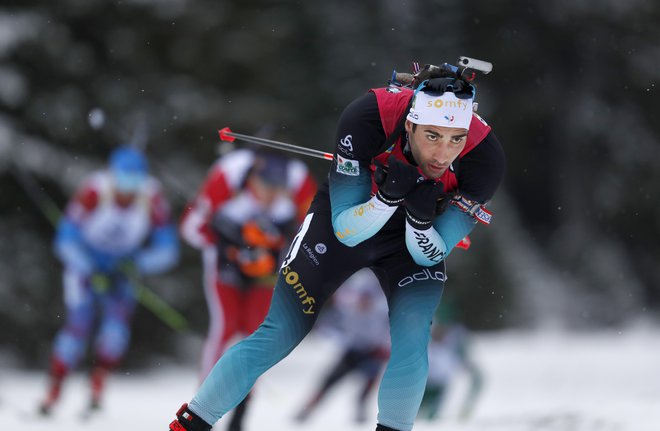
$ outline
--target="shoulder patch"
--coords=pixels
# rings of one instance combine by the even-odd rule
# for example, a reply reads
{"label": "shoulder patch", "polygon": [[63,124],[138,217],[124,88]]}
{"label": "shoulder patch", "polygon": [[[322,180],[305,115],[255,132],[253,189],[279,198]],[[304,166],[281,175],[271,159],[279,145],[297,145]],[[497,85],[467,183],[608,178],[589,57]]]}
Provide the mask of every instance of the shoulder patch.
{"label": "shoulder patch", "polygon": [[351,176],[359,176],[359,161],[344,158],[337,154],[337,167],[336,169],[338,173]]}

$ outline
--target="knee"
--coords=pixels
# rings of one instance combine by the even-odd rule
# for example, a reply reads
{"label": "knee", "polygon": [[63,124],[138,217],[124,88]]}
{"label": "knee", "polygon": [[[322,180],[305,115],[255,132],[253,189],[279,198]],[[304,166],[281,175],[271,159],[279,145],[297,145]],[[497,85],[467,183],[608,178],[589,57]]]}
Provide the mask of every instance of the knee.
{"label": "knee", "polygon": [[298,345],[304,336],[304,334],[286,325],[279,324],[271,319],[266,319],[247,340],[251,341],[248,343],[254,354],[262,354],[266,352],[270,352],[276,356],[283,357],[287,355]]}
{"label": "knee", "polygon": [[62,329],[62,332],[70,337],[77,339],[86,339],[90,336],[92,328],[91,322],[85,321],[78,319],[70,319]]}
{"label": "knee", "polygon": [[392,350],[397,345],[408,345],[413,344],[418,348],[425,347],[428,343],[430,339],[430,334],[431,322],[430,318],[425,318],[408,314],[401,316],[393,316],[390,323],[390,331],[392,346]]}
{"label": "knee", "polygon": [[130,330],[125,322],[111,321],[103,324],[99,332],[99,335],[97,341],[97,354],[110,360],[115,360],[122,356],[126,350],[128,346],[130,338]]}

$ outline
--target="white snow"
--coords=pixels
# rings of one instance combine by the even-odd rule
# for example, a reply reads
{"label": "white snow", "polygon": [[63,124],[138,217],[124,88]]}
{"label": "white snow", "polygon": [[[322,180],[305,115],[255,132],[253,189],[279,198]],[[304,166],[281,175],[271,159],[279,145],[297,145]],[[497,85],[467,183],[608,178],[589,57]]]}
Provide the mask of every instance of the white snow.
{"label": "white snow", "polygon": [[[660,429],[660,330],[652,327],[638,327],[625,330],[567,334],[552,333],[507,332],[492,334],[476,334],[473,345],[474,356],[485,374],[485,386],[472,417],[464,421],[457,419],[457,409],[467,382],[466,378],[458,376],[445,406],[443,417],[433,422],[417,421],[414,430],[429,431],[655,431]],[[192,365],[184,368],[155,368],[148,372],[117,374],[110,380],[104,410],[88,422],[80,421],[80,414],[88,393],[87,384],[81,374],[75,375],[65,387],[62,401],[51,419],[43,419],[35,416],[35,408],[44,390],[45,374],[4,367],[0,372],[0,415],[3,429],[27,431],[47,430],[150,431],[165,431],[181,403],[189,399],[196,388],[196,371]],[[291,355],[264,375],[257,383],[255,395],[245,425],[245,431],[313,430],[318,431],[373,431],[375,427],[376,401],[374,395],[371,421],[361,425],[353,423],[353,401],[357,395],[357,379],[348,379],[335,388],[305,425],[296,424],[292,418],[301,402],[308,396],[320,377],[320,372],[333,358],[337,346],[311,334]],[[221,419],[214,429],[224,430],[227,422]]]}

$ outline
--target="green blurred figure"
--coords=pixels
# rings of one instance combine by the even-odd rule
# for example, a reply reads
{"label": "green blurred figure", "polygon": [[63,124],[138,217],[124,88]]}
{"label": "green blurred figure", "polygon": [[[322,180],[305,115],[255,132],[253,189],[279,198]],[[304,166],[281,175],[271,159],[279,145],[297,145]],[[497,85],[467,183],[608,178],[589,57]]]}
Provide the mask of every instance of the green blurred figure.
{"label": "green blurred figure", "polygon": [[471,357],[469,349],[469,331],[465,326],[446,317],[434,321],[431,331],[431,338],[428,349],[429,363],[429,373],[424,394],[418,414],[420,419],[434,420],[440,415],[452,382],[460,372],[466,372],[469,377],[469,388],[460,408],[459,418],[463,420],[468,418],[472,412],[483,385],[483,377],[481,371]]}

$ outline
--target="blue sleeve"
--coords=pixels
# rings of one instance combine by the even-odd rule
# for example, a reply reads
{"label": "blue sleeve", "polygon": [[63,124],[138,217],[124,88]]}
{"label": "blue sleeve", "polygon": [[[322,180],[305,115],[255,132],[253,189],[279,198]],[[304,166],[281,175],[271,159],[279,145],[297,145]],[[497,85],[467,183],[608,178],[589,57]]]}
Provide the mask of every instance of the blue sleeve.
{"label": "blue sleeve", "polygon": [[140,251],[135,258],[135,263],[138,270],[141,274],[154,274],[166,271],[178,263],[179,259],[179,243],[175,226],[170,223],[153,230],[148,247]]}
{"label": "blue sleeve", "polygon": [[78,226],[71,220],[64,215],[58,223],[56,235],[54,243],[54,250],[56,255],[65,266],[72,268],[79,272],[88,274],[92,272],[94,268],[93,259],[84,245],[81,232]]}
{"label": "blue sleeve", "polygon": [[59,220],[56,232],[55,242],[55,246],[57,250],[58,245],[68,242],[81,242],[81,234],[80,230],[76,224],[71,221],[68,217],[64,216]]}
{"label": "blue sleeve", "polygon": [[397,207],[391,207],[371,196],[372,181],[370,167],[372,159],[385,140],[385,134],[382,127],[376,96],[370,92],[356,99],[347,106],[339,120],[335,139],[336,145],[335,157],[329,174],[329,187],[333,229],[339,241],[348,246],[354,246],[376,234],[395,212]]}
{"label": "blue sleeve", "polygon": [[374,197],[370,197],[371,189],[371,175],[368,168],[362,170],[358,176],[348,177],[335,171],[333,162],[333,171],[330,175],[330,200],[332,211],[332,223],[335,234],[340,242],[350,247],[354,246],[376,234],[395,212],[397,208],[396,206],[389,206]]}
{"label": "blue sleeve", "polygon": [[475,219],[471,216],[462,211],[454,205],[449,205],[446,211],[434,220],[433,226],[442,238],[446,247],[446,255],[448,255],[455,246],[467,235],[473,230],[476,225]]}

